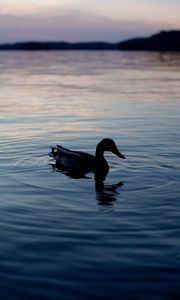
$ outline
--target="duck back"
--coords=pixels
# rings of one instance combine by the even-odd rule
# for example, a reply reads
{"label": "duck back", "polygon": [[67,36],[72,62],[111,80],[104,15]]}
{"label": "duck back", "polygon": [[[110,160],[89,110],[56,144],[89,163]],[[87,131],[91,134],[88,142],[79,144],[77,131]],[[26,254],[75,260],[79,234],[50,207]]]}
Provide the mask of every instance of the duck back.
{"label": "duck back", "polygon": [[73,151],[65,148],[59,145],[56,146],[58,147],[52,148],[52,153],[54,158],[56,162],[56,166],[60,169],[74,175],[74,177],[77,173],[77,177],[82,176],[89,172],[94,171],[94,166],[95,158],[93,155],[80,151]]}

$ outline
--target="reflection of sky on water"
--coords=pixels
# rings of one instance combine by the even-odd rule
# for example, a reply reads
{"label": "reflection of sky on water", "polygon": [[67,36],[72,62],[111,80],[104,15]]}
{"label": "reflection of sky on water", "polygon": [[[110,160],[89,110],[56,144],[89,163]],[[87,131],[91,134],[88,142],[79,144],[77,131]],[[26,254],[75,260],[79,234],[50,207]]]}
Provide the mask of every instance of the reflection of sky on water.
{"label": "reflection of sky on water", "polygon": [[[143,53],[127,53],[113,52],[91,53],[91,63],[87,61],[90,53],[85,52],[70,52],[47,53],[43,52],[33,53],[8,53],[2,52],[0,58],[1,71],[0,76],[0,83],[1,93],[0,97],[1,125],[0,131],[2,137],[30,138],[34,136],[50,136],[64,136],[64,131],[70,137],[81,131],[82,138],[88,136],[93,132],[100,136],[105,134],[100,128],[104,126],[107,136],[113,129],[118,136],[117,127],[121,131],[121,136],[126,135],[124,125],[126,121],[126,130],[131,138],[135,139],[138,134],[135,130],[131,120],[137,123],[139,133],[144,130],[145,123],[149,131],[158,124],[162,124],[162,118],[170,119],[178,114],[177,107],[179,101],[180,87],[179,83],[180,79],[179,71],[180,67],[178,54],[161,54],[153,53],[144,55]],[[150,133],[147,138],[152,138]],[[148,73],[146,69],[148,65]]]}
{"label": "reflection of sky on water", "polygon": [[[156,54],[143,56],[143,54],[123,53],[113,53],[91,54],[92,63],[87,63],[88,53],[63,53],[61,52],[57,54],[51,53],[46,54],[44,53],[12,53],[13,58],[6,53],[1,53],[0,62],[1,67],[0,82],[1,93],[0,98],[0,109],[2,114],[37,114],[41,115],[46,113],[54,115],[67,116],[99,116],[109,114],[120,115],[122,116],[131,111],[131,104],[139,105],[143,103],[145,110],[147,103],[159,106],[161,101],[166,106],[170,100],[172,106],[179,98],[179,82],[180,78],[179,71],[180,67],[179,62],[179,55],[171,54],[160,55]],[[150,67],[148,73],[143,69],[146,64]],[[99,68],[100,63],[99,59],[101,55],[101,66],[104,59],[103,67]],[[31,55],[36,56],[31,65]],[[112,105],[112,101],[116,103],[116,108]],[[171,71],[171,78],[169,78],[169,71]]]}

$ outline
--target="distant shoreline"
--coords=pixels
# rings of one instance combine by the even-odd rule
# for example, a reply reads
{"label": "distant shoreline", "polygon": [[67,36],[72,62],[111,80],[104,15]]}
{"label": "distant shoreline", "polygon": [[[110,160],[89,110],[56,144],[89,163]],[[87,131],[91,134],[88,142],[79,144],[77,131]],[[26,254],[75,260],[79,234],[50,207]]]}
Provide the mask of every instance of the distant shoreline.
{"label": "distant shoreline", "polygon": [[172,31],[162,31],[149,37],[139,38],[135,38],[120,42],[113,43],[107,42],[94,42],[96,41],[88,42],[79,42],[75,43],[60,41],[30,41],[11,43],[0,44],[0,51],[67,51],[71,50],[76,51],[158,51],[162,52],[166,51],[171,52],[180,51],[180,30],[174,30]]}
{"label": "distant shoreline", "polygon": [[27,42],[19,42],[10,44],[0,44],[0,51],[15,51],[13,50],[20,51],[65,51],[69,50],[80,51],[98,51],[96,50],[107,51],[118,50],[118,43],[98,42],[80,42],[76,43],[64,42],[61,41],[57,42],[51,42],[29,41]]}

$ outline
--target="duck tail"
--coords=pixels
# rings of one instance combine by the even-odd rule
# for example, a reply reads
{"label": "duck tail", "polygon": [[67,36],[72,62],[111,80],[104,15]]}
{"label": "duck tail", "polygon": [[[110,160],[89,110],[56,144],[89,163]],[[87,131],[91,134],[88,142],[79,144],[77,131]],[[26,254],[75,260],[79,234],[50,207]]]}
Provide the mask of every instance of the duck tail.
{"label": "duck tail", "polygon": [[51,150],[51,155],[55,158],[57,154],[58,150],[56,147],[52,147]]}

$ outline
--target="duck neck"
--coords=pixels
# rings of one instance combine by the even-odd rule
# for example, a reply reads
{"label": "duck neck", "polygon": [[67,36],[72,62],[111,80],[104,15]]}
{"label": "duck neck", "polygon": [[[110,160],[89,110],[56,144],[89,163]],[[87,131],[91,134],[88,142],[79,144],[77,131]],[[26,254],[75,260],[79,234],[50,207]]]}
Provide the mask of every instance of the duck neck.
{"label": "duck neck", "polygon": [[98,144],[97,146],[95,156],[98,158],[103,158],[104,150],[102,148],[102,146],[101,148]]}

